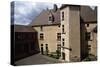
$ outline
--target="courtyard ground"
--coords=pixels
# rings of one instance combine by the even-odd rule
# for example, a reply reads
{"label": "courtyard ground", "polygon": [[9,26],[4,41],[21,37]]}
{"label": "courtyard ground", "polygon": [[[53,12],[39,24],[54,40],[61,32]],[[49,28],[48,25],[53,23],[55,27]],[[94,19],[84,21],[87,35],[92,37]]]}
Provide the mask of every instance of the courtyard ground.
{"label": "courtyard ground", "polygon": [[44,55],[39,54],[35,54],[35,55],[30,56],[26,58],[19,60],[14,63],[17,65],[29,65],[42,64],[49,64],[58,63],[62,62],[57,59],[52,58]]}

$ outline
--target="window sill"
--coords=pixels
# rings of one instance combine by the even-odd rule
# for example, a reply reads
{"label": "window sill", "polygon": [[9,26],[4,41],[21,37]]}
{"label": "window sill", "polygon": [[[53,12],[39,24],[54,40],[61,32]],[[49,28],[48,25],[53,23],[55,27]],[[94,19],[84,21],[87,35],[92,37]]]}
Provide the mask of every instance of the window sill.
{"label": "window sill", "polygon": [[56,41],[60,41],[62,40],[58,40]]}
{"label": "window sill", "polygon": [[43,40],[45,39],[41,39],[39,40]]}
{"label": "window sill", "polygon": [[57,39],[57,41],[61,41],[61,39]]}

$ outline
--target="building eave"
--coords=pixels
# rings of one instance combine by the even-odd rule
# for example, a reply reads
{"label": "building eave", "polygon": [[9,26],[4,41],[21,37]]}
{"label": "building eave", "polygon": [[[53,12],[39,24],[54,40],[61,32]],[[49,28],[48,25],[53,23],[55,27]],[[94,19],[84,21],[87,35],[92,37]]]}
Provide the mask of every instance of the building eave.
{"label": "building eave", "polygon": [[58,24],[50,24],[38,25],[32,25],[32,27],[36,27],[43,26],[53,26],[60,25],[60,23],[56,23]]}

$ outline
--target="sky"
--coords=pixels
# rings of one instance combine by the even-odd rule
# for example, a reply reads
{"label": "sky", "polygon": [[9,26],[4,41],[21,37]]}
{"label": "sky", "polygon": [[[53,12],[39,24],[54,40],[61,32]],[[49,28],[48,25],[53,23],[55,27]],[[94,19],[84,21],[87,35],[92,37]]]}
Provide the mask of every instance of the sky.
{"label": "sky", "polygon": [[[33,21],[35,17],[39,15],[41,11],[46,10],[48,7],[48,9],[52,9],[53,7],[53,3],[47,3],[41,2],[35,3],[31,2],[27,1],[29,2],[25,1],[16,1],[13,3],[15,4],[10,7],[13,8],[14,6],[14,13],[12,13],[12,15],[11,16],[14,20],[14,24],[23,25],[27,25],[32,22],[32,19]],[[61,5],[61,4],[57,4],[59,8]],[[11,11],[12,12],[13,12],[13,10]]]}
{"label": "sky", "polygon": [[[39,15],[41,11],[46,10],[48,7],[48,9],[52,9],[53,7],[53,3],[37,2],[35,4],[34,2],[26,1],[14,1],[14,4],[12,1],[11,6],[11,10],[12,8],[11,12],[11,24],[15,23],[13,24],[23,25],[27,25],[31,23],[35,18],[35,17]],[[62,5],[61,4],[57,4],[58,8]],[[96,7],[93,6],[90,8],[94,9]],[[14,22],[12,22],[13,18],[14,20]],[[14,11],[13,9],[14,7]]]}

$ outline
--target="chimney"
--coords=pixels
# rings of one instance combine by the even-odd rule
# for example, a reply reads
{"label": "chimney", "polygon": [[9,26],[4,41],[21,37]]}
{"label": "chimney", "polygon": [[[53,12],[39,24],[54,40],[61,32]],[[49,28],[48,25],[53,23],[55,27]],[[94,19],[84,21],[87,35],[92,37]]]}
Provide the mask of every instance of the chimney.
{"label": "chimney", "polygon": [[55,3],[53,9],[55,13],[58,9],[57,5]]}

